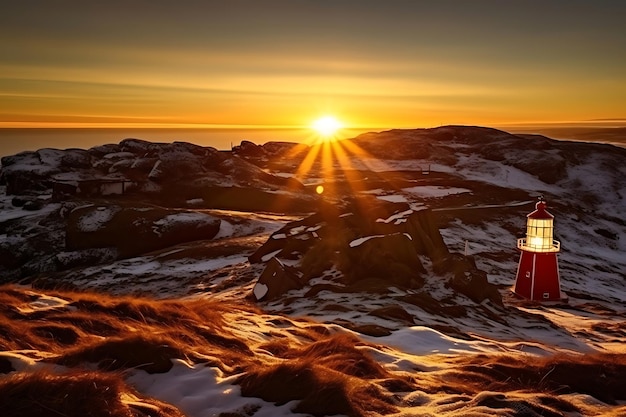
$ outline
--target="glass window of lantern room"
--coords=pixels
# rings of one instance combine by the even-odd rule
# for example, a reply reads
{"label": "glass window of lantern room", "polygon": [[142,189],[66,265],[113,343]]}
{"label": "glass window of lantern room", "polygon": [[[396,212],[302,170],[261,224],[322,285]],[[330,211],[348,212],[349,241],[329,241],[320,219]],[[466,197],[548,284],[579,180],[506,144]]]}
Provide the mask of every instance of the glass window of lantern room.
{"label": "glass window of lantern room", "polygon": [[541,220],[538,226],[540,234],[538,235],[546,238],[551,238],[552,234],[552,220]]}

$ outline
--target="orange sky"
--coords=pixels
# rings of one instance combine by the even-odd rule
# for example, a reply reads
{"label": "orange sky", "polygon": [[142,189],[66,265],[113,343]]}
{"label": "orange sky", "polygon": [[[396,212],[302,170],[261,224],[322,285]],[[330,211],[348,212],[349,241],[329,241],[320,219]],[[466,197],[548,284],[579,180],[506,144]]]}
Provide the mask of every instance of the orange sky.
{"label": "orange sky", "polygon": [[25,0],[6,5],[0,19],[0,127],[73,126],[166,126],[170,125],[303,126],[322,114],[333,114],[349,126],[379,128],[435,126],[445,124],[500,125],[510,123],[568,122],[626,117],[626,32],[623,28],[626,1],[439,1],[306,1],[302,0],[234,1],[64,2],[65,8],[53,3]]}

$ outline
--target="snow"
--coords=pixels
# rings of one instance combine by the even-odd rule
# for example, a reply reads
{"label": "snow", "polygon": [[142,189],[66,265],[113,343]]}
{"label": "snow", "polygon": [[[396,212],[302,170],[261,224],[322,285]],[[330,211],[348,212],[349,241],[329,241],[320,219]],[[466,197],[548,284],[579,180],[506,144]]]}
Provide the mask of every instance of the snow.
{"label": "snow", "polygon": [[354,240],[349,243],[349,246],[352,248],[357,247],[364,243],[365,242],[371,239],[383,237],[385,237],[385,235],[372,235],[370,236],[362,237]]}
{"label": "snow", "polygon": [[229,237],[234,235],[235,231],[233,224],[224,220],[222,220],[220,224],[220,228],[218,234],[213,238],[215,239],[219,239]]}
{"label": "snow", "polygon": [[445,196],[471,192],[471,190],[464,188],[451,187],[435,186],[418,186],[414,187],[401,189],[404,191],[425,198],[436,198],[445,197]]}
{"label": "snow", "polygon": [[406,220],[406,217],[413,213],[415,211],[411,210],[407,210],[402,212],[392,215],[386,219],[377,219],[376,222],[380,223],[384,223],[389,224],[387,223],[396,222],[393,224],[398,224],[397,222],[400,220]]}
{"label": "snow", "polygon": [[295,174],[291,173],[279,172],[274,172],[273,175],[284,178],[295,178]]}
{"label": "snow", "polygon": [[134,159],[135,155],[131,152],[114,152],[112,153],[108,153],[103,156],[104,159]]}
{"label": "snow", "polygon": [[209,272],[237,265],[248,265],[247,255],[240,254],[209,259],[195,259],[179,258],[169,259],[170,251],[159,256],[145,256],[121,260],[93,267],[84,268],[79,276],[72,278],[75,284],[94,290],[102,290],[116,294],[123,293],[151,293],[157,298],[189,295],[190,287],[184,285],[181,279],[190,280],[195,277],[200,277]]}
{"label": "snow", "polygon": [[192,199],[186,200],[186,204],[192,206],[202,206],[200,205],[204,204],[204,199],[200,198],[196,198]]}
{"label": "snow", "polygon": [[431,328],[422,326],[412,326],[395,331],[391,335],[374,338],[362,336],[367,340],[369,340],[374,343],[381,343],[395,348],[401,352],[413,355],[444,354],[473,353],[500,351],[494,343],[478,341],[469,341],[455,338],[444,334]]}
{"label": "snow", "polygon": [[500,162],[492,161],[481,158],[479,155],[473,154],[469,156],[465,155],[459,155],[459,161],[456,165],[456,173],[469,180],[479,181],[507,188],[517,188],[534,192],[550,192],[555,193],[559,191],[559,187],[547,184],[530,174],[519,169],[504,164]]}
{"label": "snow", "polygon": [[280,253],[282,249],[278,249],[263,256],[261,259],[262,262],[268,262],[271,258],[275,257],[278,253]]}
{"label": "snow", "polygon": [[19,307],[18,310],[23,314],[29,314],[38,311],[61,308],[65,308],[69,303],[68,301],[60,298],[44,294],[33,292],[27,292],[27,294],[36,299],[26,304]]}
{"label": "snow", "polygon": [[378,199],[391,202],[400,203],[404,203],[409,202],[412,198],[410,197],[429,198],[439,198],[451,195],[466,193],[471,193],[471,190],[464,188],[429,185],[427,186],[418,186],[401,189],[403,192],[409,194],[410,196],[400,194],[384,195],[379,195],[384,191],[380,189],[370,190],[363,193],[376,195]]}
{"label": "snow", "polygon": [[253,291],[254,295],[257,300],[260,300],[267,294],[268,290],[268,286],[264,284],[257,282],[254,287]]}
{"label": "snow", "polygon": [[143,393],[163,401],[173,404],[189,417],[205,417],[216,416],[226,413],[245,413],[245,409],[260,408],[254,413],[255,417],[306,416],[290,411],[297,403],[291,402],[278,406],[257,398],[243,397],[239,386],[233,383],[239,375],[223,378],[219,369],[200,364],[196,365],[190,365],[181,360],[175,360],[172,368],[167,374],[149,374],[143,371],[137,370],[128,377],[127,381]]}
{"label": "snow", "polygon": [[107,223],[112,220],[115,215],[120,209],[117,207],[108,207],[100,206],[95,209],[90,211],[84,215],[80,217],[78,224],[78,228],[83,232],[94,232],[100,229]]}
{"label": "snow", "polygon": [[399,195],[386,195],[382,196],[377,196],[378,199],[390,202],[400,203],[404,203],[408,202],[408,201],[405,196]]}
{"label": "snow", "polygon": [[159,160],[157,161],[156,161],[150,173],[148,174],[148,178],[152,179],[157,178],[161,175],[162,171],[161,172],[160,166],[162,162],[163,161]]}
{"label": "snow", "polygon": [[182,225],[194,224],[198,227],[205,225],[209,225],[214,223],[216,219],[204,213],[190,212],[182,212],[180,213],[170,214],[154,222],[154,225],[158,227],[161,232],[167,231],[167,230],[178,227]]}

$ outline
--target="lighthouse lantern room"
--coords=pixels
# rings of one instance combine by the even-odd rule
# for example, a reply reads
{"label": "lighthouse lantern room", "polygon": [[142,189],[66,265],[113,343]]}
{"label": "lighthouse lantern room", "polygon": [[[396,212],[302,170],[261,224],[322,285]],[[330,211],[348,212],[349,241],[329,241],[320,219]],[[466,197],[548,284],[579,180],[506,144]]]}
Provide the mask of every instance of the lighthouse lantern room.
{"label": "lighthouse lantern room", "polygon": [[557,255],[560,250],[560,242],[553,239],[554,231],[554,216],[546,210],[547,206],[546,202],[541,199],[536,204],[536,210],[527,216],[526,238],[517,239],[517,247],[521,252],[515,284],[513,291],[520,296],[535,301],[554,301],[566,298],[560,289],[560,279]]}

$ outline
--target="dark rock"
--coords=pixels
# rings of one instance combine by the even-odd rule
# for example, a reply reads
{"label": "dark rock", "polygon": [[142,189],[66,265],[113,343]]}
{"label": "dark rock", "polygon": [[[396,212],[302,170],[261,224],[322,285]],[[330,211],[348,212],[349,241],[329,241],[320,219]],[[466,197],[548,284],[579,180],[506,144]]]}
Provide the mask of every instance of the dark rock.
{"label": "dark rock", "polygon": [[413,245],[418,253],[426,255],[430,258],[433,264],[437,263],[446,258],[449,252],[447,247],[439,231],[438,227],[431,210],[422,210],[414,213],[409,216],[406,223],[406,231],[411,236]]}
{"label": "dark rock", "polygon": [[145,154],[149,149],[152,144],[151,142],[139,139],[132,138],[128,138],[121,141],[119,145],[122,152],[130,152],[137,155],[141,156]]}
{"label": "dark rock", "polygon": [[267,301],[275,299],[294,289],[299,289],[303,287],[303,284],[300,280],[297,271],[279,261],[277,258],[270,258],[265,269],[259,278],[253,289],[253,293],[257,301],[262,300]]}
{"label": "dark rock", "polygon": [[395,320],[399,320],[409,325],[415,324],[414,317],[401,307],[396,305],[389,305],[391,306],[382,307],[374,310],[368,313],[368,315],[388,319]]}
{"label": "dark rock", "polygon": [[113,261],[119,257],[116,248],[99,248],[87,249],[71,252],[63,252],[56,254],[54,259],[58,270],[64,270],[77,267],[95,265],[107,262]]}
{"label": "dark rock", "polygon": [[606,229],[600,228],[596,228],[598,229],[594,229],[594,232],[606,238],[613,240],[619,240],[619,234]]}
{"label": "dark rock", "polygon": [[120,145],[116,144],[104,144],[106,145],[101,145],[93,147],[87,150],[88,153],[97,157],[101,157],[107,154],[117,153],[121,151]]}
{"label": "dark rock", "polygon": [[3,242],[0,246],[0,267],[8,269],[13,269],[18,267],[27,260],[28,254],[24,253],[14,246]]}
{"label": "dark rock", "polygon": [[464,306],[458,305],[442,305],[442,303],[434,298],[426,292],[419,292],[421,293],[408,294],[400,298],[400,300],[419,307],[425,311],[432,314],[453,317],[464,317],[467,312]]}
{"label": "dark rock", "polygon": [[16,207],[23,207],[30,199],[26,197],[22,196],[16,196],[12,198],[12,205]]}
{"label": "dark rock", "polygon": [[273,157],[281,157],[289,155],[294,157],[308,153],[310,147],[304,144],[287,142],[277,142],[268,142],[261,146],[265,153]]}
{"label": "dark rock", "polygon": [[46,203],[42,200],[38,199],[30,199],[24,203],[23,208],[24,210],[33,211],[40,210],[45,204]]}
{"label": "dark rock", "polygon": [[114,163],[111,166],[108,171],[111,174],[115,174],[122,173],[124,174],[130,172],[131,168],[134,163],[134,160],[130,159],[123,159]]}
{"label": "dark rock", "polygon": [[391,286],[398,286],[402,288],[419,288],[424,284],[421,275],[425,271],[419,259],[418,254],[410,239],[405,234],[394,234],[370,238],[357,246],[346,249],[346,257],[338,267],[345,273],[345,278],[348,283],[353,283],[364,278],[376,278],[383,279]]}
{"label": "dark rock", "polygon": [[500,306],[503,306],[502,298],[496,286],[488,282],[486,272],[475,269],[463,272],[459,272],[452,278],[448,281],[446,285],[458,292],[465,295],[473,301],[477,303],[480,303],[487,299],[488,299]]}
{"label": "dark rock", "polygon": [[516,156],[516,160],[510,161],[511,165],[536,177],[547,184],[553,184],[567,177],[567,161],[562,157],[555,155],[537,151],[526,151],[523,157]]}
{"label": "dark rock", "polygon": [[68,220],[66,234],[66,249],[72,251],[95,248],[115,247],[119,252],[120,257],[131,257],[155,250],[190,241],[211,239],[219,232],[220,220],[204,214],[184,212],[157,208],[127,208],[116,206],[91,206],[77,208],[70,213]]}
{"label": "dark rock", "polygon": [[370,336],[375,337],[383,337],[388,336],[393,333],[391,330],[382,326],[371,324],[355,325],[349,322],[343,323],[339,324],[356,332]]}
{"label": "dark rock", "polygon": [[88,151],[80,149],[67,149],[61,154],[60,161],[60,167],[72,170],[75,169],[75,170],[87,168],[91,168],[92,164],[91,159],[91,155]]}
{"label": "dark rock", "polygon": [[244,140],[237,146],[232,150],[235,154],[245,158],[258,158],[265,157],[266,155],[264,148],[250,141]]}

